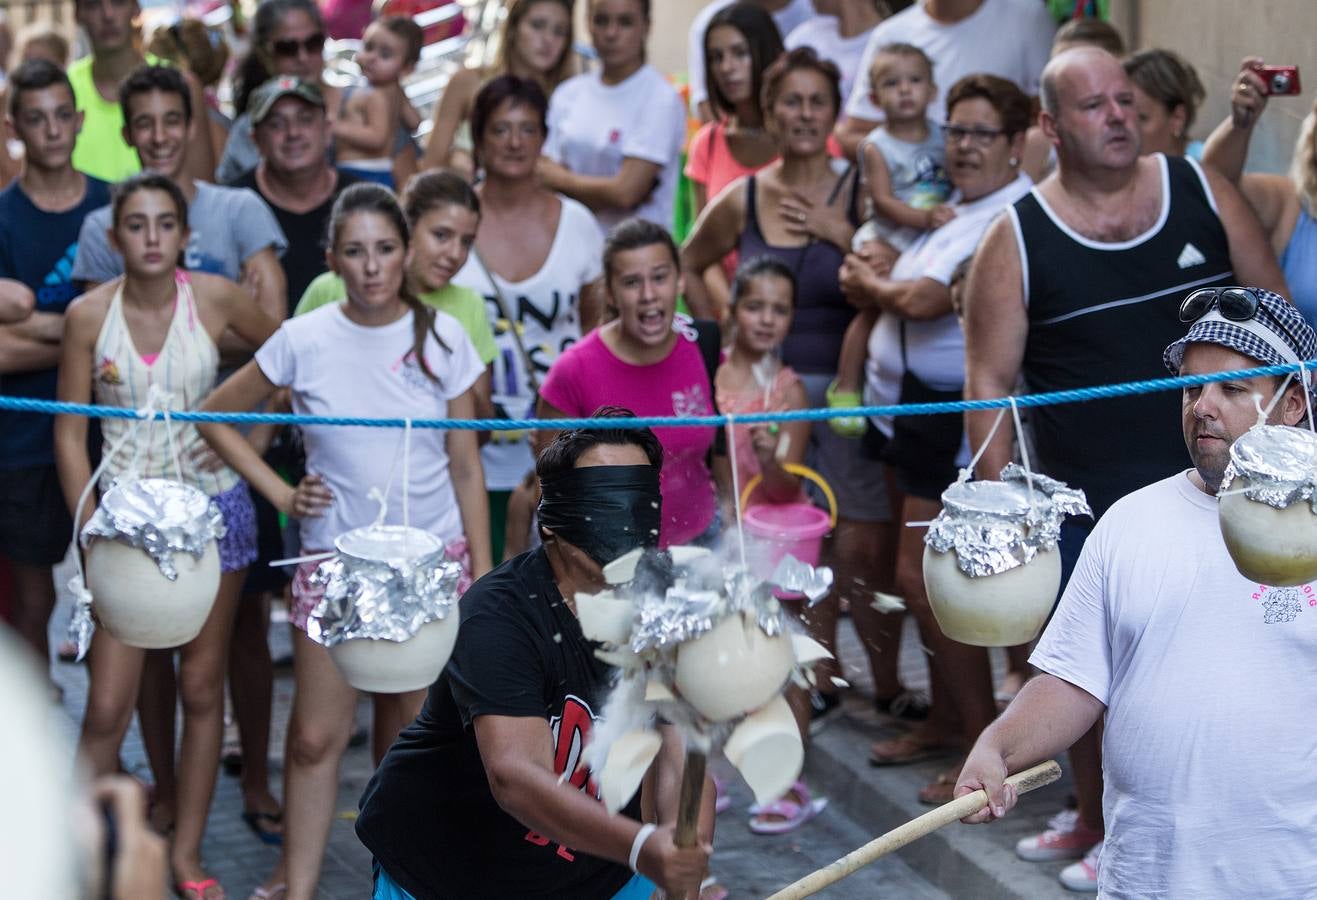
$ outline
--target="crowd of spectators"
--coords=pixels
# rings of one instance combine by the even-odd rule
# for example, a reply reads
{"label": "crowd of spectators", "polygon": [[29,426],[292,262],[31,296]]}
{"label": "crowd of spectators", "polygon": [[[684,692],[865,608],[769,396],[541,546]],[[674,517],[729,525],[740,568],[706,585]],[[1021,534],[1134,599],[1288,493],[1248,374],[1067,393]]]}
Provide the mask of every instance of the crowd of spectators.
{"label": "crowd of spectators", "polygon": [[[433,109],[428,134],[404,87],[428,36],[407,17],[382,14],[363,29],[357,85],[325,78],[326,21],[314,0],[263,0],[250,18],[247,50],[234,60],[221,32],[190,17],[140,33],[138,0],[75,0],[80,55],[50,28],[17,34],[3,88],[10,145],[0,156],[0,393],[139,408],[150,390],[169,390],[177,408],[411,418],[585,417],[608,405],[658,417],[915,403],[1059,390],[1159,375],[1163,348],[1184,335],[1179,302],[1193,289],[1239,283],[1274,293],[1317,322],[1317,109],[1307,114],[1288,175],[1244,172],[1252,133],[1274,99],[1250,56],[1230,87],[1231,113],[1203,143],[1194,139],[1197,113],[1210,91],[1187,60],[1166,47],[1127,52],[1120,33],[1100,18],[1058,22],[1040,0],[712,0],[690,22],[687,102],[649,59],[651,0],[582,0],[590,54],[578,52],[573,0],[511,0],[493,63],[456,70]],[[223,897],[200,853],[220,759],[242,767],[243,817],[256,838],[284,849],[254,898],[308,898],[316,893],[337,773],[359,699],[305,627],[319,596],[308,562],[286,575],[269,561],[331,549],[340,533],[375,520],[379,465],[394,455],[394,432],[171,423],[131,450],[151,474],[169,475],[170,441],[184,448],[185,479],[214,498],[226,517],[221,594],[201,635],[178,650],[139,651],[97,630],[79,749],[94,776],[113,776],[134,709],[139,714],[153,776],[147,822],[168,840],[168,882],[191,900]],[[1185,468],[1171,394],[1032,410],[1022,434],[984,414],[656,430],[662,448],[660,545],[717,545],[737,526],[735,485],[762,476],[751,503],[818,502],[798,467],[814,469],[836,494],[836,523],[824,550],[836,587],[801,619],[813,638],[835,652],[839,618],[848,614],[867,654],[877,712],[901,731],[861,752],[878,768],[944,756],[947,768],[918,794],[929,805],[953,799],[966,753],[1031,675],[1028,647],[1007,648],[1008,674],[994,685],[988,651],[946,638],[931,611],[921,567],[924,528],[977,449],[977,476],[992,479],[1025,443],[1036,469],[1084,490],[1098,519],[1122,497]],[[55,578],[100,451],[129,434],[127,422],[0,411],[0,572],[12,627],[47,664]],[[434,430],[410,438],[410,522],[433,533],[472,580],[541,543],[535,461],[550,432]],[[1101,717],[1072,748],[1075,803],[1016,848],[1023,860],[1073,860],[1060,879],[1070,889],[1096,892],[1104,838]],[[279,792],[270,786],[270,603],[288,604],[296,691]],[[814,689],[788,691],[804,740],[841,712],[841,665],[820,661]],[[826,805],[802,780],[775,802],[749,811],[749,828],[768,834],[804,828]],[[375,763],[422,708],[422,691],[373,697]],[[909,690],[896,668],[906,611],[926,650],[931,693]],[[1063,526],[1064,585],[1094,524],[1076,518]],[[240,740],[222,748],[226,685]],[[98,489],[124,470],[110,461]],[[392,524],[404,506],[383,497]]]}

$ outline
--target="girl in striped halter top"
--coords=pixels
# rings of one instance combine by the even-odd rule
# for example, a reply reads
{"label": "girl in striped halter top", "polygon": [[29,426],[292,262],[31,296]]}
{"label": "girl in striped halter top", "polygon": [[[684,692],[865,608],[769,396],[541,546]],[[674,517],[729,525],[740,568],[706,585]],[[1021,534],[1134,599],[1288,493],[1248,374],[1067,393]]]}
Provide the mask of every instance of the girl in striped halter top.
{"label": "girl in striped halter top", "polygon": [[[218,362],[217,340],[227,328],[257,347],[278,327],[239,286],[222,277],[184,272],[177,265],[187,237],[187,202],[178,187],[165,176],[145,174],[122,183],[113,196],[112,241],[124,258],[125,275],[89,291],[67,309],[57,395],[61,401],[140,408],[152,389],[167,392],[172,410],[187,410],[198,406],[214,385]],[[218,767],[223,725],[223,685],[231,627],[246,568],[256,556],[254,512],[246,483],[209,453],[192,423],[158,422],[143,427],[106,466],[98,486],[101,493],[125,473],[142,477],[177,478],[171,443],[178,448],[183,480],[209,494],[223,513],[227,533],[219,544],[222,578],[215,604],[200,634],[181,649],[179,679],[185,718],[178,765],[178,797],[170,859],[173,882],[204,898],[219,887],[201,868],[200,844]],[[138,697],[146,651],[125,645],[103,628],[95,631],[89,658],[90,686],[79,746],[97,776],[118,771],[120,747]],[[56,455],[62,490],[72,511],[91,477],[86,418],[60,415],[55,424]],[[136,424],[132,419],[101,420],[107,453]],[[85,508],[81,526],[93,510]]]}

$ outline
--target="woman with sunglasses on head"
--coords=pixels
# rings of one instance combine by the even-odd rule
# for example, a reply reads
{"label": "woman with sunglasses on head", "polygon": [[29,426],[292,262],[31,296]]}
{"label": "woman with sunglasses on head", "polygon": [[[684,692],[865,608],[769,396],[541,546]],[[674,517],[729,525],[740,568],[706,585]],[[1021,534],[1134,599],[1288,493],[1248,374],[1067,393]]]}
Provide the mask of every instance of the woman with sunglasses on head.
{"label": "woman with sunglasses on head", "polygon": [[497,56],[492,67],[466,67],[455,73],[449,81],[434,112],[433,124],[422,161],[422,169],[449,166],[469,176],[474,174],[473,152],[476,137],[470,125],[476,96],[483,86],[495,78],[510,75],[536,82],[546,97],[552,95],[557,86],[574,73],[572,0],[512,0],[501,29]]}
{"label": "woman with sunglasses on head", "polygon": [[[257,354],[211,396],[204,408],[219,411],[251,410],[283,387],[290,388],[293,410],[302,415],[473,418],[475,384],[485,369],[458,321],[421,303],[405,280],[412,232],[392,192],[376,184],[351,185],[336,200],[329,227],[327,261],[345,283],[346,300],[287,320]],[[409,491],[411,522],[444,542],[450,558],[462,563],[468,580],[489,571],[488,512],[474,431],[420,429],[410,435],[410,470],[391,486],[387,484],[387,460],[397,458],[404,435],[395,430],[304,426],[308,474],[295,485],[286,482],[229,426],[210,422],[200,428],[214,448],[287,516],[299,519],[303,554],[332,550],[340,534],[375,522],[379,509],[370,488],[388,489],[385,525],[403,525],[403,490]],[[324,589],[309,580],[319,561],[299,565],[293,581],[291,606],[296,690],[285,758],[285,838],[280,863],[255,896],[288,900],[310,900],[315,894],[337,797],[339,766],[352,731],[358,697],[323,648],[304,631]],[[425,690],[397,694],[374,694],[373,758],[378,761],[398,733],[419,712]]]}
{"label": "woman with sunglasses on head", "polygon": [[548,114],[549,136],[538,172],[544,186],[578,200],[594,212],[604,232],[629,217],[638,216],[666,228],[671,228],[680,153],[685,137],[686,114],[680,98],[658,71],[645,62],[650,25],[651,0],[589,0],[589,25],[592,43],[600,59],[600,68],[568,79],[553,93]]}
{"label": "woman with sunglasses on head", "polygon": [[[1031,115],[1030,99],[1010,81],[990,75],[972,75],[960,80],[947,92],[946,167],[955,190],[948,203],[955,214],[947,223],[914,239],[889,270],[874,268],[873,243],[848,256],[841,271],[841,285],[855,305],[881,310],[869,339],[864,402],[875,405],[960,400],[964,384],[964,340],[952,297],[960,276],[993,218],[1029,191],[1032,182],[1019,168]],[[934,701],[925,721],[908,734],[875,743],[869,752],[872,765],[906,764],[956,744],[961,734],[970,743],[997,715],[987,651],[946,639],[932,614],[922,576],[923,529],[901,528],[898,539],[895,590],[917,620],[924,645],[928,647]],[[877,432],[867,441],[873,454],[887,463],[902,499],[898,522],[930,522],[940,510],[940,496],[970,459],[960,414],[928,417],[908,416],[873,420]],[[920,801],[935,804],[949,801],[955,784],[955,769],[920,791]]]}
{"label": "woman with sunglasses on head", "polygon": [[1231,114],[1211,134],[1204,149],[1203,161],[1237,184],[1268,234],[1296,306],[1310,324],[1317,323],[1317,101],[1301,122],[1288,175],[1243,172],[1252,134],[1268,103],[1269,87],[1254,69],[1264,61],[1259,57],[1248,57],[1243,60],[1231,94]]}
{"label": "woman with sunglasses on head", "polygon": [[253,92],[272,77],[286,75],[320,86],[327,110],[336,110],[340,104],[339,90],[323,81],[325,30],[321,14],[314,0],[266,0],[259,5],[251,23],[251,49],[238,65],[234,80],[234,108],[236,117],[215,174],[216,182],[227,183],[256,167],[260,160],[260,153],[252,135],[248,108]]}

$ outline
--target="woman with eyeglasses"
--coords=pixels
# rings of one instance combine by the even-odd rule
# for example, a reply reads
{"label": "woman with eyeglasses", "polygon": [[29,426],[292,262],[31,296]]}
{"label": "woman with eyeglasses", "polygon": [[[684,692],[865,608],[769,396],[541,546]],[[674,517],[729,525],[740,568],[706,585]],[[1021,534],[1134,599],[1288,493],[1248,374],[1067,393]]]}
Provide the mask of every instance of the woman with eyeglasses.
{"label": "woman with eyeglasses", "polygon": [[[960,400],[964,383],[964,341],[953,299],[959,280],[990,222],[1033,186],[1019,166],[1031,117],[1030,99],[1012,82],[990,75],[972,75],[958,81],[947,93],[946,166],[955,190],[949,202],[956,215],[944,225],[915,239],[885,274],[873,268],[871,244],[846,257],[841,274],[842,287],[853,304],[881,310],[870,337],[864,403],[885,405]],[[930,665],[934,701],[926,721],[904,736],[875,743],[869,755],[873,765],[905,764],[965,741],[971,743],[996,715],[987,651],[946,639],[932,615],[922,575],[923,528],[899,530],[895,588],[917,620]],[[872,454],[886,462],[902,498],[899,522],[928,522],[940,512],[940,495],[971,459],[960,415],[876,418],[865,443]],[[937,804],[951,800],[959,766],[919,792],[922,802]]]}
{"label": "woman with eyeglasses", "polygon": [[477,93],[493,79],[506,75],[534,81],[547,97],[552,95],[557,86],[574,73],[572,0],[513,0],[501,28],[497,56],[493,67],[469,67],[461,69],[451,77],[434,112],[433,125],[426,147],[421,169],[449,166],[469,176],[474,172],[474,143],[479,136],[473,134],[471,120]]}
{"label": "woman with eyeglasses", "polygon": [[1291,293],[1292,301],[1309,323],[1317,325],[1317,101],[1300,124],[1288,174],[1242,173],[1253,131],[1268,103],[1269,87],[1253,69],[1264,62],[1260,57],[1244,58],[1231,93],[1231,114],[1208,137],[1202,159],[1238,186],[1267,232]]}

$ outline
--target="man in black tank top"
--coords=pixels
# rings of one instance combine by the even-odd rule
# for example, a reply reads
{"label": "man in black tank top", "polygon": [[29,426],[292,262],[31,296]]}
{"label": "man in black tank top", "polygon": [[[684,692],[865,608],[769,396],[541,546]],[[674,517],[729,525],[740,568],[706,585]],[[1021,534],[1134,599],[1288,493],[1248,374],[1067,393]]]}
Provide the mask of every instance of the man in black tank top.
{"label": "man in black tank top", "polygon": [[[1186,294],[1201,286],[1235,283],[1260,285],[1289,297],[1284,278],[1260,226],[1237,191],[1223,178],[1186,159],[1139,155],[1139,135],[1131,85],[1118,61],[1104,51],[1086,46],[1057,55],[1043,72],[1040,126],[1057,151],[1058,169],[991,226],[973,261],[966,294],[967,398],[996,398],[1014,393],[1020,380],[1033,393],[1160,377],[1160,350],[1183,333],[1177,307]],[[1183,469],[1184,447],[1179,435],[1163,425],[1177,411],[1178,394],[1165,393],[1047,407],[1030,411],[1032,460],[1038,469],[1085,491],[1097,517],[1123,495]],[[1071,750],[1080,812],[1074,827],[1023,840],[1016,850],[1026,859],[1078,858],[1102,836],[1100,725]],[[983,454],[976,474],[993,480],[1012,457],[1012,431],[1004,425]],[[1062,530],[1063,586],[1091,523]],[[967,415],[967,431],[975,449],[987,439],[996,412]],[[1062,875],[1086,877],[1082,865]]]}

